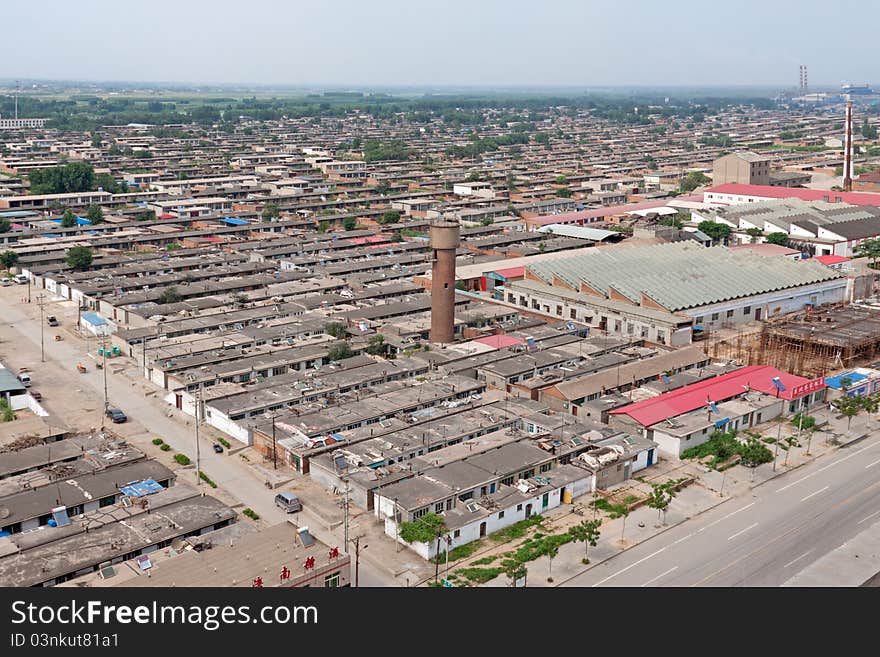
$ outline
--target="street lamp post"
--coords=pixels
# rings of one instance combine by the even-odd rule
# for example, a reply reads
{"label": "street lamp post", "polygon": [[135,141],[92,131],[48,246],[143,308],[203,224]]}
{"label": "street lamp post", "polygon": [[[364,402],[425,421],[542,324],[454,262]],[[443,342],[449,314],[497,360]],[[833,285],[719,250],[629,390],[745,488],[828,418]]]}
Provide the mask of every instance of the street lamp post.
{"label": "street lamp post", "polygon": [[202,481],[201,477],[200,462],[200,450],[199,427],[201,416],[202,388],[202,383],[200,383],[197,393],[196,404],[195,434],[196,452],[196,480],[197,486],[201,486]]}
{"label": "street lamp post", "polygon": [[368,545],[365,544],[362,549],[359,543],[361,536],[358,536],[351,540],[353,541],[355,548],[355,569],[354,586],[357,587],[359,586],[359,558],[360,550],[368,548]]}
{"label": "street lamp post", "polygon": [[275,421],[276,417],[273,413],[272,420],[272,431],[273,453],[273,469],[277,469],[277,464],[276,441],[276,425]]}
{"label": "street lamp post", "polygon": [[44,345],[44,331],[43,308],[43,303],[46,296],[41,293],[37,295],[40,312],[40,333],[41,355],[41,362],[45,362]]}
{"label": "street lamp post", "polygon": [[773,465],[772,469],[775,473],[776,469],[777,459],[778,454],[779,444],[781,437],[781,432],[782,420],[778,424],[777,438],[775,445]]}

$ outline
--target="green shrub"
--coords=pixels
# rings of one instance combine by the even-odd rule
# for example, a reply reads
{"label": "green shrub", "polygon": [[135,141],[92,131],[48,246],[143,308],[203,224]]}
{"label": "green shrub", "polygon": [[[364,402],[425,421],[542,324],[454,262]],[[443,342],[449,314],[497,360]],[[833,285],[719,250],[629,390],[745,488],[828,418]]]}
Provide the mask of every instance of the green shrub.
{"label": "green shrub", "polygon": [[543,521],[543,517],[539,515],[533,515],[503,529],[490,534],[490,539],[497,542],[503,542],[523,537],[530,527],[540,525]]}
{"label": "green shrub", "polygon": [[255,521],[260,519],[260,516],[250,508],[246,508],[242,511],[243,515],[244,515],[250,518]]}
{"label": "green shrub", "polygon": [[226,448],[230,448],[230,443],[225,439],[221,437],[219,439],[218,437],[218,442]]}
{"label": "green shrub", "polygon": [[162,451],[166,451],[166,452],[171,450],[171,446],[167,444],[163,444],[160,446],[160,450]]}
{"label": "green shrub", "polygon": [[164,443],[163,439],[159,438],[155,438],[152,440],[152,444],[157,445],[161,445]]}
{"label": "green shrub", "polygon": [[203,471],[199,471],[199,475],[200,479],[204,481],[210,486],[213,488],[217,488],[217,484],[206,475]]}
{"label": "green shrub", "polygon": [[470,581],[481,584],[492,580],[499,576],[504,571],[500,568],[463,568],[455,572]]}
{"label": "green shrub", "polygon": [[191,462],[190,458],[182,453],[174,454],[174,460],[181,465],[185,466],[190,464]]}

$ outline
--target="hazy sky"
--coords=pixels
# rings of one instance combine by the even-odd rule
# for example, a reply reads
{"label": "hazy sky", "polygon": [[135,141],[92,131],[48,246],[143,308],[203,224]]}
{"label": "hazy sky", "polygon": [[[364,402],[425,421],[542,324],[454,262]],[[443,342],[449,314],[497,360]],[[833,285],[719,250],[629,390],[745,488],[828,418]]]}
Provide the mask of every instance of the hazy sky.
{"label": "hazy sky", "polygon": [[142,0],[138,2],[49,0],[45,2],[3,2],[2,21],[5,27],[0,44],[0,78],[21,78],[283,84],[288,85],[562,85],[583,86],[636,85],[797,85],[799,64],[807,63],[812,85],[872,82],[880,52],[880,41],[863,32],[852,18],[867,13],[865,3],[853,0],[730,0],[719,2],[683,0],[464,0],[307,0]]}

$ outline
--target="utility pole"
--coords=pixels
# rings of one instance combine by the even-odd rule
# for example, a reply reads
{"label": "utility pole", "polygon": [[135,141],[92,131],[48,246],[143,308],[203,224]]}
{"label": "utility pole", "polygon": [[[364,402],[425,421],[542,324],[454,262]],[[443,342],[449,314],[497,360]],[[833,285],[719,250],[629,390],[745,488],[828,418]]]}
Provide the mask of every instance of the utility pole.
{"label": "utility pole", "polygon": [[196,473],[197,485],[201,487],[200,454],[199,427],[201,416],[202,384],[200,383],[197,393],[196,406],[195,434],[196,450]]}
{"label": "utility pole", "polygon": [[31,303],[31,280],[30,276],[27,277],[28,291],[28,303]]}
{"label": "utility pole", "polygon": [[[351,540],[354,544],[355,548],[355,569],[354,586],[357,587],[359,586],[359,556],[361,548],[359,542],[362,537],[364,536],[360,535]],[[363,549],[367,549],[368,545],[364,544]]]}
{"label": "utility pole", "polygon": [[781,434],[781,430],[782,422],[781,420],[778,424],[777,438],[775,444],[774,457],[772,469],[775,473],[776,468],[779,445]]}
{"label": "utility pole", "polygon": [[349,482],[350,481],[346,480],[346,484],[344,496],[344,543],[347,547],[349,543]]}
{"label": "utility pole", "polygon": [[45,362],[44,345],[44,329],[43,306],[45,295],[41,293],[37,295],[37,298],[40,310],[40,330],[41,352],[41,362]]}
{"label": "utility pole", "polygon": [[272,430],[273,452],[273,469],[277,469],[276,441],[276,426],[275,421],[277,416],[273,414],[272,419]]}
{"label": "utility pole", "polygon": [[107,416],[107,411],[109,407],[107,387],[106,347],[106,335],[101,335],[101,345],[102,363],[101,368],[103,372],[104,396],[104,411],[102,415],[101,428],[103,431],[105,424],[105,420]]}

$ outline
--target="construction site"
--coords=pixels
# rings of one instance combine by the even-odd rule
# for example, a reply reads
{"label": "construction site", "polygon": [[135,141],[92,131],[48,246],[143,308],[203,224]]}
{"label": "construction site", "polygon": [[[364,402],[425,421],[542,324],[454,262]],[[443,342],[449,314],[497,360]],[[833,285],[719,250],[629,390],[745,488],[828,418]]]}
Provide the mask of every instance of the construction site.
{"label": "construction site", "polygon": [[766,321],[753,331],[741,331],[734,334],[719,335],[710,343],[709,354],[714,358],[738,360],[747,365],[767,365],[805,377],[814,378],[837,370],[865,365],[873,361],[880,352],[880,301],[849,305],[837,305],[813,311]]}

